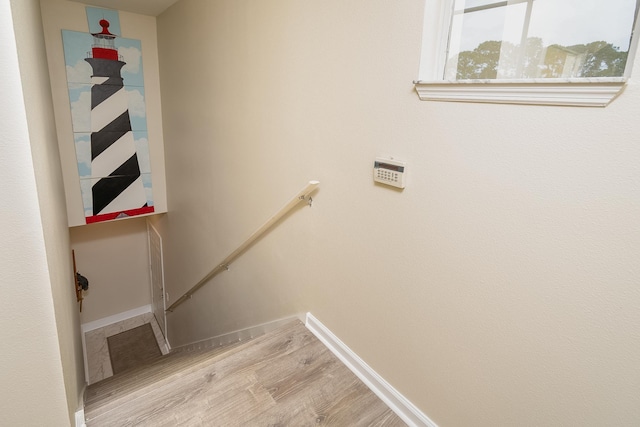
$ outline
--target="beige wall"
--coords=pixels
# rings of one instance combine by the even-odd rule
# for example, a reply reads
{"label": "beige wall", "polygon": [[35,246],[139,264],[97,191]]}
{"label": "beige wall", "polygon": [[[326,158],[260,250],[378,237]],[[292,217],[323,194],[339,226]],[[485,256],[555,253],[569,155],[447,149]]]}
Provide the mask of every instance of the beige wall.
{"label": "beige wall", "polygon": [[41,22],[40,4],[38,0],[18,1],[13,0],[12,6],[20,64],[27,115],[28,126],[40,207],[42,213],[42,225],[52,291],[69,414],[73,414],[80,406],[85,383],[78,307],[76,301],[63,183],[56,134],[50,85]]}
{"label": "beige wall", "polygon": [[[640,291],[638,287],[640,246],[640,168],[640,88],[633,78],[623,94],[607,108],[571,108],[420,102],[411,83],[418,73],[423,1],[339,0],[304,2],[293,0],[182,0],[158,18],[160,60],[170,213],[158,223],[164,237],[167,287],[173,299],[193,284],[310,179],[322,181],[312,207],[298,211],[221,276],[169,316],[169,334],[173,345],[296,313],[311,311],[389,382],[441,426],[538,425],[637,425],[640,421]],[[370,172],[377,155],[393,156],[408,161],[408,187],[401,192],[373,184]]]}
{"label": "beige wall", "polygon": [[[47,146],[47,137],[51,130],[49,117],[34,102],[50,103],[46,89],[47,83],[39,74],[24,68],[42,63],[42,51],[34,41],[42,40],[37,28],[32,35],[26,35],[20,28],[38,26],[37,3],[27,1],[13,2],[15,26],[19,29],[14,36],[10,0],[1,0],[0,5],[0,49],[4,57],[0,64],[0,80],[3,102],[0,108],[0,194],[0,237],[0,282],[2,289],[0,308],[0,340],[3,344],[0,354],[0,369],[3,386],[0,390],[0,411],[4,425],[70,425],[72,413],[77,409],[82,361],[77,359],[76,342],[73,336],[75,323],[64,289],[69,276],[64,253],[68,254],[68,234],[65,241],[66,229],[58,226],[60,215],[64,215],[59,204],[49,199],[48,190],[55,192],[57,179],[55,167],[46,166],[52,157]],[[16,39],[21,48],[28,46],[34,50],[22,55],[19,70],[16,46]],[[42,130],[27,125],[27,113],[30,120],[43,119]],[[23,96],[20,71],[23,79],[33,78]],[[45,177],[51,178],[53,182],[43,183]],[[53,262],[61,262],[58,266],[48,267]],[[57,237],[61,238],[60,242],[52,241]],[[61,251],[59,258],[54,254]]]}
{"label": "beige wall", "polygon": [[[73,135],[61,32],[62,29],[84,32],[88,31],[85,5],[79,3],[60,0],[42,0],[43,22],[53,97],[61,160],[67,199],[67,206],[70,226],[85,225],[85,220],[80,191]],[[152,174],[155,210],[159,213],[167,210],[164,167],[164,155],[158,68],[156,28],[156,21],[154,17],[124,12],[120,11],[119,15],[123,37],[141,40],[142,52],[150,158]]]}
{"label": "beige wall", "polygon": [[151,304],[148,245],[145,218],[134,218],[121,221],[94,224],[82,227],[74,227],[70,229],[71,245],[75,252],[77,270],[89,280],[89,290],[84,293],[83,309],[81,320],[83,324]]}

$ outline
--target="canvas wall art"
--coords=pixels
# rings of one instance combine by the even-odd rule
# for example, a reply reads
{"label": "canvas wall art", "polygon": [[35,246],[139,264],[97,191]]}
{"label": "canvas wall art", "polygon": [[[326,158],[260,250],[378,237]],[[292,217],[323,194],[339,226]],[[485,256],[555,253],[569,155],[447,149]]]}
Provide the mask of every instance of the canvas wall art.
{"label": "canvas wall art", "polygon": [[154,209],[145,105],[141,42],[137,40],[120,37],[120,26],[117,11],[87,7],[89,33],[62,30],[68,89],[69,93],[76,157],[85,217],[87,224],[153,213]]}

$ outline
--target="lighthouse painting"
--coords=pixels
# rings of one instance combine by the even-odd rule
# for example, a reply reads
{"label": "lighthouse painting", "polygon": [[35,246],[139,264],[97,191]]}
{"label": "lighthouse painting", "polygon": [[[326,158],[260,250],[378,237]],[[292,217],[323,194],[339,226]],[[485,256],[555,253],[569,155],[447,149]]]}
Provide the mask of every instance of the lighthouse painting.
{"label": "lighthouse painting", "polygon": [[63,41],[78,170],[86,224],[146,214],[154,212],[144,98],[144,86],[142,76],[141,48],[139,40],[120,38],[117,12],[87,7],[90,33],[63,30]]}

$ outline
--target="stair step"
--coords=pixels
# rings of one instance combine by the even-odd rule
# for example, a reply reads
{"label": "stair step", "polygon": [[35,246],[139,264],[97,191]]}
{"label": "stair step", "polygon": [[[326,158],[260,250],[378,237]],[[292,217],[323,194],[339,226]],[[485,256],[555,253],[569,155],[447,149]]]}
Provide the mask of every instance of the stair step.
{"label": "stair step", "polygon": [[126,394],[138,390],[175,372],[221,354],[242,343],[238,342],[224,346],[197,350],[182,351],[158,357],[141,366],[125,371],[100,381],[89,386],[85,394],[85,405],[98,405],[100,401],[109,400],[117,394]]}
{"label": "stair step", "polygon": [[[169,354],[156,359],[151,363],[116,375],[89,386],[85,395],[85,416],[87,421],[92,420],[113,410],[125,403],[129,403],[184,377],[214,363],[224,365],[223,360],[230,358],[235,359],[241,368],[243,360],[250,359],[249,355],[254,353],[255,349],[265,349],[269,352],[273,353],[284,350],[287,346],[291,345],[293,332],[302,328],[307,331],[298,319],[269,334],[260,336],[247,341],[216,348],[210,348],[187,350]],[[273,349],[268,348],[273,345]]]}

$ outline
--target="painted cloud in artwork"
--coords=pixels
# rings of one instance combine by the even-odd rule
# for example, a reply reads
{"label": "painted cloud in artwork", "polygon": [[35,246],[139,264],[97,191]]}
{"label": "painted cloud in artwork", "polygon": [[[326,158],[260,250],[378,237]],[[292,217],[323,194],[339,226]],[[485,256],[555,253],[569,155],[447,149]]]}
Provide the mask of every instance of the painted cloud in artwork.
{"label": "painted cloud in artwork", "polygon": [[91,84],[91,67],[86,61],[82,60],[78,60],[73,66],[69,65],[66,66],[66,70],[67,80],[70,83]]}
{"label": "painted cloud in artwork", "polygon": [[[130,115],[141,118],[146,118],[146,108],[144,96],[142,94],[140,88],[135,88],[131,88],[126,90]],[[141,127],[136,126],[132,124],[137,131]],[[145,122],[146,125],[146,119]]]}
{"label": "painted cloud in artwork", "polygon": [[70,90],[72,123],[74,132],[90,132],[91,128],[90,112],[91,108],[91,99],[90,86],[86,85],[82,85],[76,90]]}
{"label": "painted cloud in artwork", "polygon": [[127,64],[122,68],[122,72],[125,73],[138,74],[141,69],[141,57],[142,55],[140,49],[132,46],[130,47],[120,46],[118,49],[118,54],[122,57],[122,61]]}

